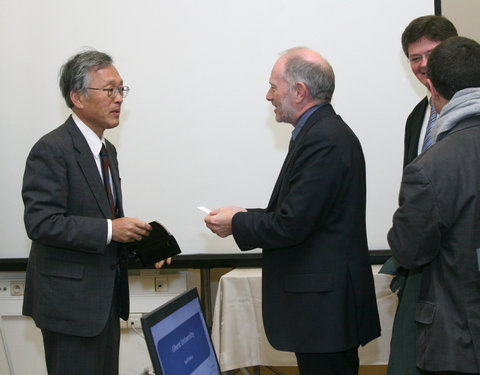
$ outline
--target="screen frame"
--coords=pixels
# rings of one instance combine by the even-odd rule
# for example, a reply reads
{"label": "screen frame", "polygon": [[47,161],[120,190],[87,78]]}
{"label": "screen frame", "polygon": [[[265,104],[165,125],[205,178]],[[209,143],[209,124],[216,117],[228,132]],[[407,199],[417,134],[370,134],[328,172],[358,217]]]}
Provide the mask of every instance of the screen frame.
{"label": "screen frame", "polygon": [[[177,296],[148,313],[143,314],[141,318],[141,323],[149,354],[156,375],[165,375],[160,362],[151,328],[177,311],[194,300],[198,300],[199,306],[202,307],[197,289],[193,288]],[[203,325],[207,332],[207,337],[210,347],[214,354],[219,374],[221,374],[221,371],[216,352],[210,337],[210,333],[206,324],[204,315],[202,310],[200,309],[200,313]]]}

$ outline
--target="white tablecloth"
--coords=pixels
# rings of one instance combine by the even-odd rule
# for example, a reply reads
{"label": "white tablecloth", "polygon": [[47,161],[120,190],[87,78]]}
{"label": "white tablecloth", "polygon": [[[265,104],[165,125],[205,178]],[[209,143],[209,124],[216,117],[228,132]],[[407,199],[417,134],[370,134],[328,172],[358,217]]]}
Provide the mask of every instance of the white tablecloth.
{"label": "white tablecloth", "polygon": [[[262,365],[267,366],[296,366],[296,360],[293,353],[278,351],[272,348],[265,336],[261,308],[261,268],[243,269],[239,268],[231,271],[221,277],[218,288],[214,310],[212,330],[212,340],[217,353],[222,371],[226,371],[239,368]],[[397,303],[397,297],[390,292],[389,287],[391,276],[378,274],[379,266],[374,265],[372,269],[374,276],[377,300],[382,328],[382,333],[381,337],[360,348],[359,352],[361,365],[387,364],[389,352],[392,323]]]}

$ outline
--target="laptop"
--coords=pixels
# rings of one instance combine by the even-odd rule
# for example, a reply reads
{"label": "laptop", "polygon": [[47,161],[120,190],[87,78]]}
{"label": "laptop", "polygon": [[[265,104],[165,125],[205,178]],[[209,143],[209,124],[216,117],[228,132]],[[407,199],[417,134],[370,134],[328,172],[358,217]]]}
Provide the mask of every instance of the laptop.
{"label": "laptop", "polygon": [[194,288],[185,292],[150,312],[143,315],[141,319],[142,327],[155,374],[156,375],[221,375],[220,368],[203,315],[197,290]]}

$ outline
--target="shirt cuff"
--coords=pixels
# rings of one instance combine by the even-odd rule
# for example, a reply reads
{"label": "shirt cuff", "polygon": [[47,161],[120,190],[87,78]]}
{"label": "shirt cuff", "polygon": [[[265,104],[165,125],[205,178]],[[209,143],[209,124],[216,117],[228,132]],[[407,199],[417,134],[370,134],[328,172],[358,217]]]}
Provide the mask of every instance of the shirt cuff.
{"label": "shirt cuff", "polygon": [[107,240],[106,244],[109,245],[111,241],[112,237],[112,221],[111,219],[107,219],[108,232],[107,233]]}

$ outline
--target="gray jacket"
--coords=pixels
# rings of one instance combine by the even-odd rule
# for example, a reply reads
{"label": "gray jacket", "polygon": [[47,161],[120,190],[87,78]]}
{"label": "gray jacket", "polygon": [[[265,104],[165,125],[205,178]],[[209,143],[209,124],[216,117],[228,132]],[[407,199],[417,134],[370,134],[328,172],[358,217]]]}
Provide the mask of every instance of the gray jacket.
{"label": "gray jacket", "polygon": [[415,318],[417,325],[417,366],[428,371],[453,371],[478,374],[480,361],[480,275],[476,249],[480,247],[480,131],[480,113],[472,112],[447,128],[443,128],[443,138],[405,168],[400,192],[399,207],[393,218],[393,226],[388,235],[388,240],[395,258],[403,267],[411,269],[424,265],[423,277]]}

